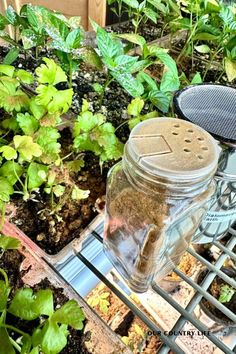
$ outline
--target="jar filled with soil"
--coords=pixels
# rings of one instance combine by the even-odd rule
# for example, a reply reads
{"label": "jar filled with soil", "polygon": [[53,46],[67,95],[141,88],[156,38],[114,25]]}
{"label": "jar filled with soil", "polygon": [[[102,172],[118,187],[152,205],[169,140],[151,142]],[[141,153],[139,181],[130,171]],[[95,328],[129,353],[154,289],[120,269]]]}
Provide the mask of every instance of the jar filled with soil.
{"label": "jar filled with soil", "polygon": [[125,146],[123,159],[110,170],[107,183],[107,195],[104,240],[104,251],[115,267],[126,280],[133,291],[140,292],[145,292],[154,278],[158,281],[165,277],[180,261],[181,257],[190,243],[192,236],[198,227],[215,191],[215,185],[213,178],[217,165],[219,154],[219,148],[216,142],[207,132],[191,123],[172,118],[153,118],[139,124],[133,129]]}

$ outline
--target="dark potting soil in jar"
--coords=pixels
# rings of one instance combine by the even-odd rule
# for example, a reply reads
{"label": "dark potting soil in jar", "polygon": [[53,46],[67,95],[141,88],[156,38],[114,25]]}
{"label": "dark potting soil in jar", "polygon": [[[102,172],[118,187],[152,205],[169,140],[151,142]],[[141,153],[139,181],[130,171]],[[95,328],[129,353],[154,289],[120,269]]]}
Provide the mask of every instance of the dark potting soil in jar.
{"label": "dark potting soil in jar", "polygon": [[[12,290],[11,291],[10,298],[12,298],[17,290],[25,286],[24,282],[21,280],[24,275],[24,271],[20,271],[20,266],[24,258],[24,257],[19,251],[15,250],[9,250],[4,252],[3,256],[0,259],[0,268],[4,269],[8,276],[9,280],[9,284]],[[85,342],[90,340],[90,332],[84,333],[85,332],[69,328],[69,334],[67,342],[67,346],[59,353],[64,354],[92,354],[85,348]],[[62,288],[57,288],[52,285],[47,278],[46,278],[32,288],[34,292],[43,289],[51,289],[53,293],[54,303],[54,308],[60,307],[64,304],[69,300],[64,294]],[[21,329],[27,333],[32,334],[32,329],[39,324],[38,320],[28,321],[22,320],[15,317],[7,313],[7,323]]]}

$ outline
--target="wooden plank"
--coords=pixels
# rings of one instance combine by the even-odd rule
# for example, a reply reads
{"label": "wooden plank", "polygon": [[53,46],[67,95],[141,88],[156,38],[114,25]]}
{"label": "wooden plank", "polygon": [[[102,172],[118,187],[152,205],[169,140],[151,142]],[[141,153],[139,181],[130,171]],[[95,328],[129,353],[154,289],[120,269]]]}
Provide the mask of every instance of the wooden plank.
{"label": "wooden plank", "polygon": [[[88,20],[89,22],[89,18],[90,18],[96,22],[98,24],[103,27],[106,25],[106,0],[88,0]],[[91,24],[88,22],[88,30],[91,30],[92,28]]]}

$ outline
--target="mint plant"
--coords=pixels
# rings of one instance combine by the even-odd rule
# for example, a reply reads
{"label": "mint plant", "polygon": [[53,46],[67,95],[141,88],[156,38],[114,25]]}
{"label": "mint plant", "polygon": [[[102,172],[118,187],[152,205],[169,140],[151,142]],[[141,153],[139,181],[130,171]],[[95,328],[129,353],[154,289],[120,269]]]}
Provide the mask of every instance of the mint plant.
{"label": "mint plant", "polygon": [[221,285],[220,291],[220,295],[218,300],[222,303],[226,303],[230,301],[231,301],[232,298],[236,292],[236,288],[235,290],[234,288],[227,284],[226,284],[222,286]]}
{"label": "mint plant", "polygon": [[89,111],[88,101],[83,100],[82,110],[75,123],[73,128],[74,146],[75,150],[80,152],[83,151],[89,151],[93,152],[97,156],[99,156],[100,164],[102,166],[104,162],[112,159],[117,160],[122,156],[123,145],[118,139],[115,134],[115,129],[111,123],[107,122],[105,117],[101,113],[94,114]]}

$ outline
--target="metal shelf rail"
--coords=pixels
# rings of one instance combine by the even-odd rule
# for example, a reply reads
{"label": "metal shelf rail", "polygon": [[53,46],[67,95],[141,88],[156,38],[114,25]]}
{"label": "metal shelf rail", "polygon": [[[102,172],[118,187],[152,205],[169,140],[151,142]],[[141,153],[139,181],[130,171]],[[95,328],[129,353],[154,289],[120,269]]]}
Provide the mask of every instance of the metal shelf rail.
{"label": "metal shelf rail", "polygon": [[[224,246],[220,241],[213,241],[213,244],[220,252],[219,256],[214,265],[201,256],[191,248],[188,248],[187,252],[197,259],[203,266],[207,267],[209,271],[199,286],[193,279],[188,277],[177,268],[173,271],[196,291],[193,296],[185,308],[177,302],[165,291],[156,284],[152,284],[152,290],[163,298],[179,312],[180,316],[168,335],[164,334],[163,330],[157,326],[155,322],[144,313],[130,297],[125,295],[121,288],[116,284],[112,283],[104,273],[98,269],[92,260],[87,257],[83,249],[79,252],[75,252],[75,258],[80,261],[83,265],[88,270],[102,282],[124,303],[128,306],[133,313],[137,316],[148,326],[151,331],[158,334],[163,343],[162,347],[158,351],[159,354],[167,354],[170,350],[177,354],[185,353],[176,342],[179,333],[183,328],[186,322],[190,322],[194,327],[205,334],[212,343],[224,353],[235,353],[235,347],[231,348],[227,345],[213,333],[210,332],[206,325],[197,318],[193,313],[203,297],[210,301],[215,307],[221,311],[236,324],[236,314],[231,311],[225,306],[207,292],[207,290],[217,275],[233,287],[236,288],[236,281],[221,271],[221,267],[225,264],[226,259],[230,258],[236,262],[236,254],[232,251],[236,245],[236,230],[230,228],[227,234],[227,242]],[[103,220],[101,224],[92,231],[90,236],[100,243],[101,250],[103,240],[102,236],[103,224]],[[63,270],[68,265],[68,261],[66,265],[61,264],[57,270],[63,277]],[[73,282],[67,280],[73,287]],[[75,274],[77,269],[73,266]],[[236,336],[236,328],[235,330],[235,338]]]}

